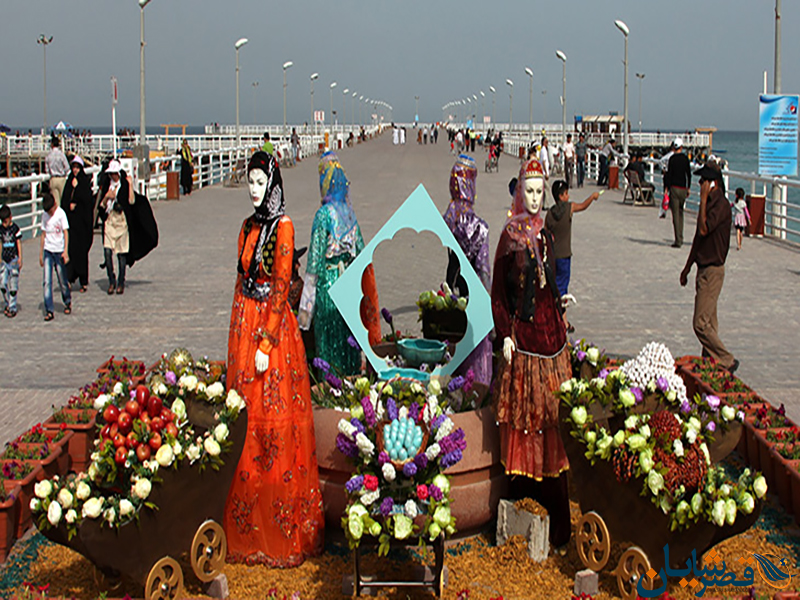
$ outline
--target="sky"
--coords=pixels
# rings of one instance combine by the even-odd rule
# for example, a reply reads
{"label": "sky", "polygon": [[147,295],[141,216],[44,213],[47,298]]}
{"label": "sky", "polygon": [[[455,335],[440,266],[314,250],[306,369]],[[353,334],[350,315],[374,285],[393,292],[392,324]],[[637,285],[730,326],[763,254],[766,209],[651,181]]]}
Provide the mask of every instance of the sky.
{"label": "sky", "polygon": [[[563,0],[544,2],[537,0],[336,0],[154,0],[145,8],[147,127],[153,134],[161,123],[235,123],[235,41],[244,36],[250,40],[240,51],[240,122],[283,123],[282,64],[290,59],[295,65],[287,71],[287,119],[291,124],[311,121],[310,74],[318,71],[314,99],[316,109],[330,110],[330,83],[336,81],[334,107],[341,115],[344,88],[392,104],[394,121],[412,122],[418,95],[421,121],[442,120],[444,103],[476,94],[473,112],[481,119],[480,89],[486,94],[485,113],[492,114],[490,84],[496,88],[495,120],[509,121],[509,77],[513,82],[513,122],[528,123],[530,89],[525,67],[533,68],[533,122],[560,122],[562,65],[554,53],[559,48],[567,55],[567,116],[623,111],[624,38],[613,22],[621,18],[629,27],[629,117],[634,129],[638,127],[639,82],[634,73],[645,73],[641,86],[643,129],[681,131],[708,125],[724,130],[757,130],[758,101],[766,69],[772,91],[774,44],[774,3],[770,0],[661,0]],[[118,126],[139,127],[139,7],[136,0],[3,0],[0,40],[0,121],[14,128],[40,127],[43,119],[43,50],[35,41],[41,32],[54,38],[47,51],[47,121],[51,125],[62,119],[76,126],[111,126],[111,75],[119,80]],[[800,53],[800,5],[788,2],[783,3],[783,93],[800,93],[800,71],[791,57]],[[344,108],[350,122],[352,100]]]}

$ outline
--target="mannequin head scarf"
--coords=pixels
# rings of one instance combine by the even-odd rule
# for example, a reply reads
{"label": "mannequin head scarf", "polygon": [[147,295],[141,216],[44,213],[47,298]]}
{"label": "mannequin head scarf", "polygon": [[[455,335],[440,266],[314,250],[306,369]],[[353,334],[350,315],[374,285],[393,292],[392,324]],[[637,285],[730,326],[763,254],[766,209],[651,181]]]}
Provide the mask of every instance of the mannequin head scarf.
{"label": "mannequin head scarf", "polygon": [[357,221],[349,199],[349,182],[335,152],[329,151],[322,155],[319,164],[319,176],[321,200],[323,206],[327,206],[330,214],[330,233],[335,244],[342,246],[342,251],[351,251],[354,237],[353,233],[357,225]]}
{"label": "mannequin head scarf", "polygon": [[471,211],[475,201],[477,169],[474,159],[461,153],[451,171],[449,188],[451,199],[444,218],[450,229],[454,230],[459,219],[463,215]]}
{"label": "mannequin head scarf", "polygon": [[545,191],[544,186],[542,201],[536,214],[531,214],[525,206],[525,195],[526,181],[533,178],[544,179],[543,169],[538,159],[532,158],[524,163],[521,167],[514,195],[513,205],[504,227],[505,231],[515,243],[510,245],[510,250],[520,250],[525,247],[534,252],[538,266],[542,269],[542,260],[539,245],[536,240],[543,226],[543,221],[541,217],[541,209],[544,202]]}

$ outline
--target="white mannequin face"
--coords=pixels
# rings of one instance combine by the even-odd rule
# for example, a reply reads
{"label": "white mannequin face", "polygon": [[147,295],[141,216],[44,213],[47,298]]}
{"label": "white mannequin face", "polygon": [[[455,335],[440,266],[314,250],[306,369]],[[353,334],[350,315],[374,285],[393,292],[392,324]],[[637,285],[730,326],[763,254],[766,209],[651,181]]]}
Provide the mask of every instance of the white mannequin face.
{"label": "white mannequin face", "polygon": [[266,173],[262,170],[258,168],[254,168],[248,173],[249,188],[251,199],[255,208],[258,208],[263,202],[266,191],[268,180]]}
{"label": "white mannequin face", "polygon": [[544,191],[544,181],[542,177],[526,178],[523,197],[524,205],[527,211],[533,215],[538,214],[542,206]]}

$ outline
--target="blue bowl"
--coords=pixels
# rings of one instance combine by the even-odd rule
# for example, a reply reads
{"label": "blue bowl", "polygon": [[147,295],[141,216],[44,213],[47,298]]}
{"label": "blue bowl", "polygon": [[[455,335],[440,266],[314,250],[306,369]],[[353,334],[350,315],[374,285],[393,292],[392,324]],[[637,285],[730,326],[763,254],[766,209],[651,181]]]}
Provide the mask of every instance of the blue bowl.
{"label": "blue bowl", "polygon": [[447,344],[441,341],[426,339],[402,339],[397,342],[397,347],[400,354],[409,366],[416,367],[424,363],[428,364],[432,367],[437,363],[441,362],[447,349]]}
{"label": "blue bowl", "polygon": [[430,379],[430,373],[419,371],[421,370],[407,368],[403,369],[397,368],[392,368],[379,372],[379,379],[387,381],[399,377],[403,379],[413,379],[423,384],[427,384]]}

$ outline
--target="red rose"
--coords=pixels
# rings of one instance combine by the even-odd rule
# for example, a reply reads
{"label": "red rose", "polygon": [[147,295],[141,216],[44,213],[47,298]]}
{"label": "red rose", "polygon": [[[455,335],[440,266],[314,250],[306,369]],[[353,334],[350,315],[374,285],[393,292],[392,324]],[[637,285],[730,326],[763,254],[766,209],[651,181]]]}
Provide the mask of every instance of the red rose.
{"label": "red rose", "polygon": [[364,475],[364,484],[365,488],[369,491],[373,491],[377,490],[378,486],[378,478],[373,475]]}
{"label": "red rose", "polygon": [[416,490],[419,500],[424,501],[427,499],[429,494],[427,485],[422,484],[418,485]]}

